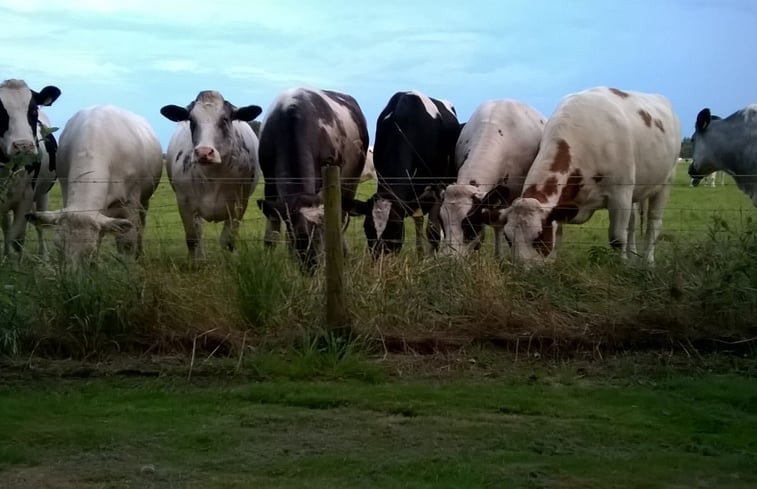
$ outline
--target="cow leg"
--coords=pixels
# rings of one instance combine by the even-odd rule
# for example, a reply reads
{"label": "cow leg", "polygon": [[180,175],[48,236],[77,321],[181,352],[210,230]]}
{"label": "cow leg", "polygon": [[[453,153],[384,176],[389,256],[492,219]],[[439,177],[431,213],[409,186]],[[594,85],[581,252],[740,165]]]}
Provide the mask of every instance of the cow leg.
{"label": "cow leg", "polygon": [[185,232],[185,240],[187,245],[190,261],[195,262],[204,258],[204,252],[202,242],[202,223],[199,217],[195,215],[188,205],[183,205],[179,204],[179,210]]}
{"label": "cow leg", "polygon": [[0,226],[2,229],[4,245],[4,256],[8,256],[10,253],[10,211],[5,211],[7,212],[2,212],[2,216],[0,216]]}
{"label": "cow leg", "polygon": [[498,259],[502,257],[503,244],[504,230],[504,226],[492,226],[494,235],[494,256]]}
{"label": "cow leg", "polygon": [[143,225],[139,210],[127,210],[124,217],[130,221],[134,226],[126,232],[116,234],[115,238],[117,250],[123,254],[134,255],[138,255],[140,251],[140,244]]}
{"label": "cow leg", "polygon": [[219,239],[221,247],[229,251],[234,251],[235,247],[236,236],[239,228],[240,223],[238,219],[234,218],[231,218],[224,221],[224,225]]}
{"label": "cow leg", "polygon": [[266,225],[264,239],[264,243],[267,248],[271,248],[275,246],[277,242],[281,241],[281,219],[277,216],[267,216],[266,221]]}
{"label": "cow leg", "polygon": [[[47,245],[45,240],[43,231],[42,226],[35,226],[38,239],[38,256],[47,256]],[[46,211],[49,206],[49,195],[45,193],[36,197],[35,204],[35,211]]]}
{"label": "cow leg", "polygon": [[27,225],[27,220],[25,216],[32,210],[32,203],[30,199],[24,198],[21,204],[16,207],[12,212],[12,219],[8,224],[6,235],[6,254],[13,252],[21,254],[23,250]]}
{"label": "cow leg", "polygon": [[419,257],[423,256],[425,252],[423,240],[424,232],[423,233],[424,216],[422,215],[418,216],[413,214],[412,218],[414,223],[415,231],[415,244],[416,252]]}
{"label": "cow leg", "polygon": [[647,227],[646,234],[644,238],[644,253],[646,262],[651,265],[654,263],[654,258],[655,244],[662,228],[662,220],[665,206],[671,189],[671,185],[665,185],[662,190],[649,198]]}
{"label": "cow leg", "polygon": [[609,228],[609,239],[610,245],[621,253],[621,257],[625,258],[627,248],[629,223],[633,214],[632,191],[632,186],[628,185],[628,189],[622,189],[617,195],[610,197],[608,202],[609,218],[610,223]]}
{"label": "cow leg", "polygon": [[640,204],[633,204],[631,212],[629,218],[627,230],[627,238],[626,255],[629,260],[633,259],[637,256],[636,237],[636,223],[638,219],[638,208]]}
{"label": "cow leg", "polygon": [[139,225],[137,229],[136,244],[136,256],[141,257],[144,251],[143,247],[143,243],[144,233],[146,225],[147,207],[140,209],[139,214]]}
{"label": "cow leg", "polygon": [[220,236],[220,242],[222,249],[225,249],[229,251],[234,251],[236,240],[238,236],[239,228],[246,209],[247,201],[240,197],[241,200],[236,201],[232,209],[230,209],[229,218],[225,221],[223,229]]}

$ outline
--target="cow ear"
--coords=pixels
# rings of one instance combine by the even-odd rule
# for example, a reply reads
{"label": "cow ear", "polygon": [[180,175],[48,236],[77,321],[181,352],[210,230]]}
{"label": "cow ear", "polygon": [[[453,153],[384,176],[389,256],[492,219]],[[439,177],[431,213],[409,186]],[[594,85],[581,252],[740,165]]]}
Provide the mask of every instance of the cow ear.
{"label": "cow ear", "polygon": [[701,110],[697,116],[695,127],[696,131],[700,132],[705,130],[709,125],[712,119],[711,113],[709,108],[705,108]]}
{"label": "cow ear", "polygon": [[257,200],[257,204],[259,208],[263,213],[267,217],[281,218],[284,213],[281,210],[281,206],[277,202],[263,199]]}
{"label": "cow ear", "polygon": [[53,104],[61,94],[61,90],[54,86],[46,86],[39,92],[32,92],[36,103],[41,106],[49,106]]}
{"label": "cow ear", "polygon": [[117,235],[121,235],[130,231],[135,226],[129,219],[113,218],[108,218],[103,215],[104,219],[98,219],[101,233],[111,233]]}
{"label": "cow ear", "polygon": [[370,214],[373,210],[373,198],[367,200],[357,200],[353,199],[349,202],[349,206],[346,210],[353,216],[366,216]]}
{"label": "cow ear", "polygon": [[176,105],[166,105],[160,109],[160,113],[165,117],[170,120],[174,122],[178,122],[185,121],[189,119],[189,111],[185,107],[181,107]]}
{"label": "cow ear", "polygon": [[232,114],[232,119],[237,120],[248,122],[252,121],[259,116],[262,112],[262,108],[256,105],[251,105],[249,106],[241,107],[234,110]]}
{"label": "cow ear", "polygon": [[510,207],[502,209],[497,209],[483,208],[481,211],[485,223],[491,225],[498,225],[503,226],[506,224],[511,208]]}
{"label": "cow ear", "polygon": [[37,227],[48,227],[57,225],[60,221],[61,217],[61,213],[58,211],[36,211],[38,212],[33,212],[26,215],[27,220]]}
{"label": "cow ear", "polygon": [[573,219],[578,213],[578,207],[574,205],[570,205],[566,206],[558,206],[554,207],[548,216],[547,221],[567,222]]}
{"label": "cow ear", "polygon": [[423,193],[417,198],[423,214],[428,214],[436,206],[441,204],[444,191],[444,186],[439,184],[435,185],[430,185],[425,188]]}
{"label": "cow ear", "polygon": [[508,187],[500,184],[485,194],[481,200],[482,205],[487,208],[495,208],[508,207],[510,204],[510,191]]}

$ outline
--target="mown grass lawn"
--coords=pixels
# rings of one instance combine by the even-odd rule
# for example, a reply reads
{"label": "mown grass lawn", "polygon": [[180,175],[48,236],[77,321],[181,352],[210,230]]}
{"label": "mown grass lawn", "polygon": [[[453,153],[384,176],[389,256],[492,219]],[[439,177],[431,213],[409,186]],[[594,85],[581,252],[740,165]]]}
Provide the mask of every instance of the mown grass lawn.
{"label": "mown grass lawn", "polygon": [[312,381],[277,379],[237,380],[209,376],[191,384],[182,378],[13,381],[0,389],[0,488],[197,487],[385,487],[690,488],[694,487],[757,488],[757,378],[747,375],[671,371],[619,376],[588,374],[571,363],[553,367],[509,365],[507,374],[408,378],[374,377],[372,383],[348,380]]}

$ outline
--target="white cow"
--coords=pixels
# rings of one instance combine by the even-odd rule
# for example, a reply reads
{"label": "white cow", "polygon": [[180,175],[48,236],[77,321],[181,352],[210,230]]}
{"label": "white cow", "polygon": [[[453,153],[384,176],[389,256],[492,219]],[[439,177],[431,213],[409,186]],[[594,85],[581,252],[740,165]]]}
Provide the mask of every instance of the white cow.
{"label": "white cow", "polygon": [[233,250],[239,226],[247,207],[250,196],[257,184],[261,173],[258,161],[258,139],[249,123],[263,111],[259,106],[254,105],[237,108],[224,99],[217,91],[202,91],[186,108],[174,105],[166,105],[160,112],[169,119],[179,123],[168,147],[166,165],[167,172],[176,196],[190,257],[195,262],[204,256],[202,241],[202,220],[225,223],[220,237],[221,247]]}
{"label": "white cow", "polygon": [[52,225],[57,227],[56,243],[66,258],[76,263],[93,258],[103,234],[114,233],[119,251],[141,253],[143,232],[149,200],[160,181],[162,170],[162,148],[154,132],[145,119],[121,108],[110,106],[96,106],[78,111],[67,123],[60,137],[57,169],[63,196],[63,209],[57,211],[35,212],[29,217],[38,225]]}
{"label": "white cow", "polygon": [[[440,212],[443,234],[441,250],[448,253],[463,254],[480,246],[488,213],[483,213],[485,209],[506,204],[521,193],[526,175],[537,153],[545,123],[545,117],[526,104],[513,100],[493,100],[482,103],[474,112],[462,131],[456,145],[455,158],[459,169],[456,183],[443,190]],[[495,223],[495,256],[500,256],[502,247],[502,226]]]}
{"label": "white cow", "polygon": [[[26,215],[35,207],[39,210],[46,210],[48,203],[48,193],[55,180],[55,161],[57,144],[51,131],[49,118],[38,108],[42,106],[50,106],[60,95],[60,90],[53,86],[46,86],[39,93],[30,89],[23,80],[6,80],[0,84],[0,219],[4,236],[4,251],[7,256],[13,250],[19,253],[22,249],[27,225]],[[38,253],[45,254],[45,242],[42,235],[42,230],[38,229]]]}
{"label": "white cow", "polygon": [[561,101],[545,128],[539,151],[525,181],[523,194],[509,208],[496,212],[496,218],[505,225],[505,235],[511,243],[515,260],[525,262],[540,261],[553,252],[560,236],[559,227],[561,223],[582,223],[588,220],[598,208],[608,208],[610,221],[609,236],[611,245],[629,256],[636,254],[634,231],[635,227],[634,204],[648,199],[648,220],[645,238],[645,258],[650,264],[654,259],[654,245],[661,228],[663,210],[668,198],[681,141],[679,122],[669,101],[660,95],[624,91],[611,88],[599,87],[568,96]]}

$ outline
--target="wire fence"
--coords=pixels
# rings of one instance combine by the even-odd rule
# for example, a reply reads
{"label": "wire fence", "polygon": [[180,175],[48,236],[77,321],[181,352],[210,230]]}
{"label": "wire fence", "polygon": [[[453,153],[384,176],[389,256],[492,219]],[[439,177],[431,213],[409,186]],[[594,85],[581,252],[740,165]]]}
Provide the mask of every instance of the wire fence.
{"label": "wire fence", "polygon": [[[745,229],[755,216],[753,207],[730,178],[718,187],[691,188],[688,178],[680,170],[675,181],[653,185],[657,187],[664,185],[671,187],[671,196],[665,208],[661,240],[670,242],[685,243],[700,240],[712,230],[714,220],[724,222],[733,230]],[[184,226],[180,218],[178,204],[171,185],[164,177],[150,200],[144,240],[146,248],[155,244],[162,246],[184,243]],[[585,224],[565,226],[566,234],[561,246],[584,249],[607,243],[608,225],[607,210],[601,209]],[[262,198],[265,182],[261,179],[251,196],[240,228],[239,243],[263,242],[266,219],[254,201]],[[249,178],[212,177],[200,179],[175,179],[173,185],[178,187],[186,183],[197,189],[197,197],[203,199],[203,185],[211,192],[218,184],[239,185],[252,183]],[[155,179],[111,179],[84,176],[64,181],[64,185],[118,186],[128,182],[129,185],[154,184]],[[352,216],[346,234],[349,244],[353,247],[365,246],[362,216]],[[360,179],[342,178],[341,185],[358,189],[356,199],[366,200],[376,191],[378,182],[374,181],[361,183]],[[438,183],[441,179],[430,177],[406,177],[378,178],[385,186]],[[266,181],[284,187],[291,184],[314,189],[320,186],[320,177],[316,182],[311,178],[281,178]],[[239,201],[239,191],[215,192],[213,197],[216,207],[231,207]],[[115,207],[122,214],[135,213],[141,209],[137,206],[117,202],[110,205],[110,213],[116,216]],[[74,213],[89,213],[103,210],[98,207],[70,207],[65,210]],[[216,240],[221,227],[210,225],[203,241]],[[415,228],[408,218],[406,226],[405,240],[409,242],[415,238]],[[56,210],[62,207],[59,190],[51,199],[50,209]],[[302,195],[300,191],[278,195],[283,200]],[[56,184],[58,180],[39,180],[38,184]],[[286,242],[286,231],[282,228],[279,241]],[[558,189],[576,184],[567,182],[556,185]],[[641,188],[644,184],[621,184],[616,186],[632,185]],[[470,202],[466,201],[459,204],[470,207]],[[739,177],[757,177],[757,175],[739,175]],[[508,183],[512,185],[518,179],[510,179]],[[458,203],[446,201],[448,207]],[[492,182],[487,185],[494,185],[502,182]],[[479,187],[486,182],[476,182]]]}

